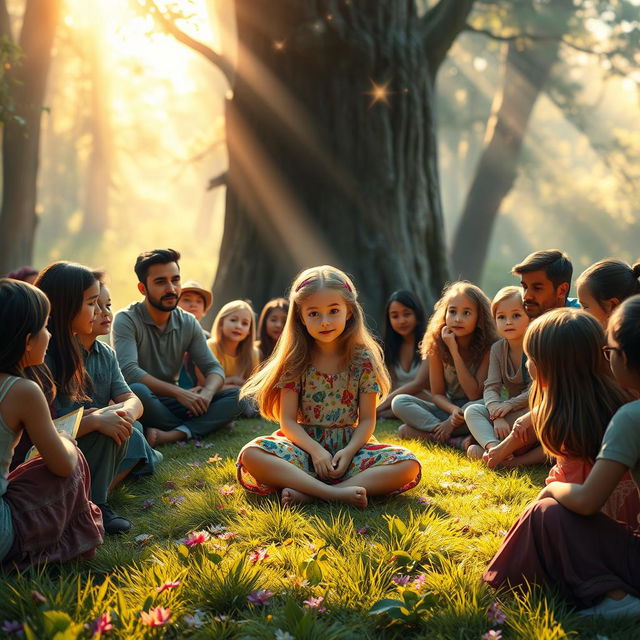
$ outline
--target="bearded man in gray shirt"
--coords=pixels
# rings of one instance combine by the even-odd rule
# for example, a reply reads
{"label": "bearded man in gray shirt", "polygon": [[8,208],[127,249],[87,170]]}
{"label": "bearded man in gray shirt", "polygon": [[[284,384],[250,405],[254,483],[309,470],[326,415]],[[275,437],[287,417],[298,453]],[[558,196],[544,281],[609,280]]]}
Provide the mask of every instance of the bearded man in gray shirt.
{"label": "bearded man in gray shirt", "polygon": [[[181,289],[179,264],[180,254],[173,249],[157,249],[139,254],[134,268],[139,281],[138,289],[145,299],[118,312],[113,320],[112,341],[124,379],[143,403],[144,413],[141,420],[151,447],[192,437],[202,438],[233,420],[240,412],[237,389],[222,390],[224,371],[209,349],[202,329],[194,316],[177,307]],[[205,385],[186,390],[178,386],[178,376],[186,352],[205,377]]]}

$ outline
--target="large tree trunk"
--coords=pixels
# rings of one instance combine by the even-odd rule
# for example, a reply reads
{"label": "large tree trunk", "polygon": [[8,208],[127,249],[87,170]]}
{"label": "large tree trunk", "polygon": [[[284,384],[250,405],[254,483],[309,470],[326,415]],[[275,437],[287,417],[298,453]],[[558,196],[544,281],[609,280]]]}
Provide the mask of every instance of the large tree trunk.
{"label": "large tree trunk", "polygon": [[[425,36],[425,19],[419,20],[414,0],[379,0],[375,2],[292,0],[236,0],[238,51],[236,82],[226,110],[229,162],[225,225],[214,289],[217,308],[232,298],[250,298],[258,309],[268,298],[282,295],[298,269],[328,262],[352,274],[371,317],[379,319],[387,295],[399,287],[414,289],[428,304],[434,301],[448,275],[437,167],[433,93],[435,72],[455,34]],[[455,10],[459,31],[473,1],[445,0],[434,21]],[[370,93],[373,83],[388,84],[388,99],[376,101]]]}
{"label": "large tree trunk", "polygon": [[554,32],[559,33],[558,38],[539,42],[529,42],[523,47],[521,42],[513,41],[508,44],[502,90],[496,95],[485,138],[485,148],[480,158],[455,234],[452,247],[452,261],[455,276],[477,282],[481,279],[490,244],[494,223],[503,201],[512,188],[518,173],[518,160],[532,111],[558,56],[560,37],[564,32],[573,9],[571,0],[560,0],[554,8],[555,16]]}
{"label": "large tree trunk", "polygon": [[0,274],[32,261],[34,235],[36,224],[36,190],[41,118],[52,46],[61,0],[27,0],[19,43],[24,55],[22,65],[16,71],[17,82],[15,101],[17,118],[10,121],[4,127],[2,152],[3,178],[2,203],[0,210]]}

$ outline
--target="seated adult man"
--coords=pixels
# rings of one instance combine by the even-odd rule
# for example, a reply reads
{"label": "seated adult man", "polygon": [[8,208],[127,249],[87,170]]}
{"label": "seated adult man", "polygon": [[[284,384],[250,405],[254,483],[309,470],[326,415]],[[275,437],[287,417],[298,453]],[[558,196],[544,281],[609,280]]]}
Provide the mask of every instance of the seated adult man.
{"label": "seated adult man", "polygon": [[552,309],[560,307],[568,307],[581,308],[576,299],[567,297],[571,284],[571,280],[573,271],[572,264],[568,256],[559,250],[545,250],[532,253],[521,262],[512,268],[512,274],[520,277],[525,311],[528,316],[533,319]]}
{"label": "seated adult man", "polygon": [[[144,296],[144,300],[133,304],[117,313],[113,321],[112,340],[124,378],[143,403],[144,413],[141,420],[149,443],[153,446],[193,437],[202,438],[228,423],[239,414],[238,389],[221,390],[224,380],[224,371],[207,346],[203,331],[194,316],[176,306],[181,292],[179,261],[181,254],[171,249],[157,249],[139,254],[134,268],[139,281],[138,289]],[[206,378],[203,385],[186,390],[177,385],[178,377],[185,352]]]}

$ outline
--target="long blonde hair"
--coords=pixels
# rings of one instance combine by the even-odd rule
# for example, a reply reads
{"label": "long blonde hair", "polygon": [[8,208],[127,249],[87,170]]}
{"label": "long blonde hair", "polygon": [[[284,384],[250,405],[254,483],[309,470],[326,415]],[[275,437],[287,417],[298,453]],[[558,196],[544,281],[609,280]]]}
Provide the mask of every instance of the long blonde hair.
{"label": "long blonde hair", "polygon": [[438,354],[444,363],[452,364],[452,357],[441,336],[442,330],[446,323],[446,313],[450,300],[457,295],[464,294],[477,306],[477,319],[476,326],[473,332],[470,348],[472,355],[472,362],[479,363],[493,343],[497,341],[498,337],[488,298],[480,288],[467,281],[458,281],[449,285],[444,289],[441,297],[434,306],[434,312],[429,321],[421,346],[423,359],[430,355]]}
{"label": "long blonde hair", "polygon": [[239,311],[247,311],[250,315],[250,329],[248,335],[239,343],[236,356],[237,358],[239,376],[248,377],[251,373],[255,365],[254,346],[256,332],[255,325],[255,314],[250,304],[243,300],[234,300],[225,304],[220,310],[216,316],[212,328],[212,340],[210,341],[215,347],[220,348],[223,340],[222,325],[225,318]]}
{"label": "long blonde hair", "polygon": [[381,348],[367,329],[362,308],[357,300],[357,292],[353,283],[347,275],[335,267],[324,265],[302,271],[295,279],[290,289],[288,314],[286,324],[270,358],[265,361],[260,369],[254,373],[241,389],[240,398],[250,396],[255,398],[264,417],[276,421],[280,420],[280,391],[285,384],[299,380],[311,362],[315,341],[309,334],[301,319],[301,304],[312,294],[322,289],[332,289],[338,291],[343,298],[350,312],[344,331],[338,338],[346,362],[350,366],[358,357],[358,351],[365,350],[371,362],[380,391],[380,397],[384,398],[389,391],[390,383]]}
{"label": "long blonde hair", "polygon": [[537,372],[530,395],[530,405],[536,409],[532,413],[533,426],[545,450],[551,455],[570,456],[593,461],[598,453],[606,427],[616,410],[631,399],[612,377],[601,349],[605,342],[603,330],[599,322],[585,311],[568,308],[558,308],[545,313],[530,324],[524,339],[524,350],[535,366]]}

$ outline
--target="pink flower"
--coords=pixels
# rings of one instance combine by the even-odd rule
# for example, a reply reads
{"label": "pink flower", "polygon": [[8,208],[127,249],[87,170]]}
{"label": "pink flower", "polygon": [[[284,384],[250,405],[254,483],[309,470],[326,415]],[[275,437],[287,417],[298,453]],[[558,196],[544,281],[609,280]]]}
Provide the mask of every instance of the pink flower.
{"label": "pink flower", "polygon": [[171,611],[169,608],[159,607],[149,609],[149,612],[141,611],[140,614],[143,624],[152,627],[164,626],[168,623],[171,616]]}
{"label": "pink flower", "polygon": [[259,548],[248,553],[249,560],[253,565],[264,560],[269,557],[269,555],[265,548]]}
{"label": "pink flower", "polygon": [[5,619],[0,629],[7,634],[15,634],[19,636],[24,635],[23,623],[17,620],[10,621]]}
{"label": "pink flower", "polygon": [[307,608],[315,610],[319,613],[324,613],[328,610],[323,605],[324,597],[321,596],[317,597],[311,597],[308,599],[303,601],[303,603]]}
{"label": "pink flower", "polygon": [[393,582],[397,585],[401,586],[405,586],[411,581],[411,577],[408,575],[397,575],[392,578]]}
{"label": "pink flower", "polygon": [[413,581],[411,584],[412,588],[419,592],[420,591],[424,589],[426,584],[426,575],[424,574],[419,574]]}
{"label": "pink flower", "polygon": [[36,605],[39,604],[45,604],[47,603],[47,599],[40,592],[36,590],[32,590],[30,594],[32,600]]}
{"label": "pink flower", "polygon": [[489,622],[493,624],[501,625],[506,621],[506,616],[500,608],[498,603],[494,601],[489,607],[487,611],[487,618]]}
{"label": "pink flower", "polygon": [[99,617],[94,620],[90,627],[92,631],[92,637],[100,637],[108,632],[113,630],[113,626],[111,623],[110,613],[106,612]]}
{"label": "pink flower", "polygon": [[222,533],[217,536],[219,540],[227,540],[235,538],[237,535],[237,533],[231,531],[227,531]]}
{"label": "pink flower", "polygon": [[205,531],[196,531],[188,534],[188,536],[184,539],[183,544],[189,548],[201,545],[208,541],[210,539],[210,535]]}
{"label": "pink flower", "polygon": [[228,496],[233,494],[236,490],[236,486],[234,485],[233,485],[226,484],[219,488],[219,493],[224,496]]}
{"label": "pink flower", "polygon": [[268,589],[262,590],[256,590],[251,593],[247,596],[247,600],[254,605],[265,606],[270,604],[270,599],[275,595],[272,591]]}
{"label": "pink flower", "polygon": [[480,640],[502,640],[502,631],[500,630],[492,630],[494,629],[487,631],[483,636],[482,635]]}
{"label": "pink flower", "polygon": [[159,594],[165,591],[179,586],[181,582],[180,580],[176,580],[178,581],[166,582],[159,587],[156,587],[156,590]]}

